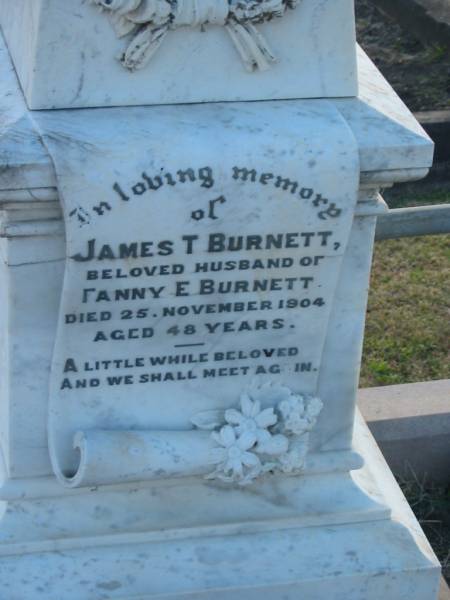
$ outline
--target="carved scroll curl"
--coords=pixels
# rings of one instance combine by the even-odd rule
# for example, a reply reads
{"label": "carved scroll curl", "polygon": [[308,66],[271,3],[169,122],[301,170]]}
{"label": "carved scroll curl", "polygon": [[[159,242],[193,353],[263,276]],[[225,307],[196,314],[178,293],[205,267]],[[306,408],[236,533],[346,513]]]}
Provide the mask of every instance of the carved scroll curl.
{"label": "carved scroll curl", "polygon": [[124,483],[176,477],[203,476],[207,479],[216,479],[229,484],[247,485],[269,473],[300,474],[304,468],[309,444],[309,434],[315,425],[322,408],[322,402],[317,398],[294,393],[288,388],[278,384],[268,383],[261,386],[250,388],[241,394],[240,406],[226,410],[215,410],[198,413],[191,420],[194,430],[159,431],[89,430],[75,433],[73,444],[79,455],[79,462],[75,472],[57,475],[61,482],[70,488]]}
{"label": "carved scroll curl", "polygon": [[294,9],[301,0],[92,0],[96,5],[109,12],[116,33],[120,38],[130,36],[131,40],[127,48],[120,56],[120,61],[127,69],[134,71],[143,68],[153,57],[169,31],[183,27],[200,27],[204,29],[208,26],[225,26],[247,70],[267,70],[276,58],[264,36],[257,30],[256,25],[283,17],[288,9]]}

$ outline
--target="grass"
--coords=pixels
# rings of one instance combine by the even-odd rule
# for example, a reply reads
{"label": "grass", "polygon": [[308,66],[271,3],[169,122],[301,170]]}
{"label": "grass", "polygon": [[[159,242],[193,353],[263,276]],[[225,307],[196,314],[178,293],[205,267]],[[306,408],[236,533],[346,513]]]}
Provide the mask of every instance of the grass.
{"label": "grass", "polygon": [[436,44],[425,45],[415,38],[406,26],[401,25],[388,18],[374,6],[370,0],[356,0],[357,29],[358,38],[363,47],[409,108],[414,111],[449,109],[449,82],[448,73],[450,65],[450,50],[444,46]]}
{"label": "grass", "polygon": [[442,565],[444,578],[450,583],[450,487],[438,486],[419,480],[411,468],[408,477],[399,480],[399,484],[436,554]]}
{"label": "grass", "polygon": [[376,246],[369,301],[360,387],[369,387],[450,378],[449,342],[450,330],[450,236],[431,236],[378,242]]}
{"label": "grass", "polygon": [[443,182],[430,183],[426,181],[417,183],[395,186],[391,190],[387,190],[383,195],[388,204],[391,209],[400,208],[444,204],[450,204],[450,171],[449,174],[449,181]]}

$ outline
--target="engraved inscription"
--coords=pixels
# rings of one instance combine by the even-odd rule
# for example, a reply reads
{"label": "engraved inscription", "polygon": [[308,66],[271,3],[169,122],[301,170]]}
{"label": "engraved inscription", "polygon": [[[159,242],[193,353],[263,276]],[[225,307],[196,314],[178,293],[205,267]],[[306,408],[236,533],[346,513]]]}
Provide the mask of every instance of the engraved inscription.
{"label": "engraved inscription", "polygon": [[[56,476],[67,486],[97,485],[171,477],[209,475],[238,483],[252,480],[264,472],[299,472],[307,445],[306,430],[314,425],[320,404],[309,400],[320,395],[321,378],[330,366],[328,335],[336,325],[335,298],[341,298],[341,274],[353,225],[359,174],[358,148],[336,111],[329,103],[276,104],[191,107],[179,108],[175,117],[171,108],[136,108],[128,121],[121,110],[113,111],[114,128],[109,115],[88,110],[87,118],[54,119],[48,115],[52,133],[45,137],[54,157],[61,188],[66,230],[66,265],[50,379],[49,418],[49,451]],[[210,431],[195,429],[191,418],[210,409],[224,412],[213,437]],[[242,430],[257,423],[258,440],[248,437],[238,446]],[[238,405],[244,390],[250,390],[251,403]],[[261,401],[260,392],[271,383],[272,387],[270,396]],[[232,460],[239,450],[249,464]],[[323,147],[322,129],[328,133],[327,145]]]}
{"label": "engraved inscription", "polygon": [[[145,386],[157,383],[243,377],[250,378],[288,373],[315,374],[319,366],[302,342],[303,324],[320,319],[323,311],[328,312],[334,291],[329,270],[342,249],[334,227],[327,228],[326,220],[338,221],[343,211],[321,194],[295,180],[271,173],[235,166],[229,171],[228,180],[247,186],[270,186],[286,195],[286,201],[310,208],[317,224],[303,230],[290,229],[263,231],[248,226],[248,233],[234,233],[224,211],[233,200],[215,191],[216,175],[211,166],[162,171],[157,176],[143,172],[136,183],[113,182],[107,211],[97,211],[91,215],[103,220],[122,206],[141,201],[148,195],[158,198],[161,190],[189,184],[197,186],[208,200],[185,208],[186,231],[167,237],[153,235],[151,239],[102,241],[94,237],[86,240],[69,259],[81,269],[83,284],[74,300],[78,310],[64,314],[64,325],[69,328],[82,328],[89,337],[86,343],[101,348],[98,361],[77,356],[64,357],[60,391],[80,390],[98,387]],[[149,351],[135,356],[131,350],[135,341]],[[255,332],[261,344],[255,346]],[[109,348],[112,358],[104,358]]]}

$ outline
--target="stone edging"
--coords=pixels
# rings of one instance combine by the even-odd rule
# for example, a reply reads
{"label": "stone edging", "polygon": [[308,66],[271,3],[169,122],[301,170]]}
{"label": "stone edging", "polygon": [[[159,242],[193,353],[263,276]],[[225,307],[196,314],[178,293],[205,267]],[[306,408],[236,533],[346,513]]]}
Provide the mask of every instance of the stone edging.
{"label": "stone edging", "polygon": [[432,481],[448,483],[450,476],[450,380],[440,380],[427,382],[362,389],[358,393],[359,407],[393,472],[400,475],[407,474],[411,467],[420,479],[425,476]]}

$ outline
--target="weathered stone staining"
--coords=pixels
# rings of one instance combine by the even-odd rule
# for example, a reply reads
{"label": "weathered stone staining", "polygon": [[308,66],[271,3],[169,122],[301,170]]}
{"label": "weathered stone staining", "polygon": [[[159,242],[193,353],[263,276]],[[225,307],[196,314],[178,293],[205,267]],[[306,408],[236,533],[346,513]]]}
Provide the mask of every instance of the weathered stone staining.
{"label": "weathered stone staining", "polygon": [[[0,434],[1,464],[0,577],[7,600],[121,600],[266,598],[360,600],[431,600],[437,595],[438,563],[364,426],[355,415],[355,401],[376,216],[387,209],[378,194],[379,186],[424,175],[431,162],[432,144],[367,59],[360,54],[361,93],[357,98],[352,0],[252,0],[238,1],[95,0],[111,18],[121,41],[91,1],[19,0],[0,4],[0,22],[30,109],[99,106],[94,110],[33,111],[26,107],[5,47],[0,46],[1,109],[0,270]],[[124,68],[113,57],[125,48]]]}
{"label": "weathered stone staining", "polygon": [[[299,3],[280,0],[247,0],[231,3],[227,0],[142,1],[144,19],[137,17],[137,22],[123,18],[119,13],[132,13],[134,2],[114,0],[101,12],[92,1],[63,3],[59,0],[18,0],[0,4],[0,17],[5,37],[30,108],[39,109],[115,106],[177,104],[189,102],[205,102],[334,97],[351,97],[357,94],[357,71],[354,48],[355,36],[352,0],[334,0],[325,7],[323,0],[303,0]],[[107,16],[116,8],[119,17],[116,22],[126,37],[119,40]],[[237,12],[237,18],[223,24],[231,10]],[[161,14],[159,23],[152,27],[154,13]],[[175,18],[185,24],[173,31]],[[158,12],[160,8],[169,8],[165,15]],[[339,31],[340,35],[330,35],[330,31]],[[276,17],[264,23],[274,12]],[[127,68],[120,65],[121,57]]]}

